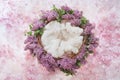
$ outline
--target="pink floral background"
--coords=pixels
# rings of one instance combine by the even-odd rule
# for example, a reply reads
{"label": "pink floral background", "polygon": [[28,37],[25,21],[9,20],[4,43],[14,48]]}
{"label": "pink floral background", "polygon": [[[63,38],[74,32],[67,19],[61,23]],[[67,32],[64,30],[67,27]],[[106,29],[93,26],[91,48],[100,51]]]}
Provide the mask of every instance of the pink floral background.
{"label": "pink floral background", "polygon": [[[0,80],[120,80],[120,0],[0,0]],[[24,33],[27,29],[28,31],[28,26],[34,19],[39,18],[41,13],[39,12],[42,10],[46,10],[51,9],[53,4],[54,4],[58,7],[62,6],[63,5],[67,5],[74,9],[78,9],[83,11],[84,14],[90,21],[92,23],[96,26],[94,30],[95,35],[99,38],[99,46],[98,46],[94,55],[90,55],[87,59],[88,62],[79,69],[77,74],[73,76],[67,76],[63,73],[59,71],[57,71],[54,73],[49,73],[42,65],[38,64],[37,59],[31,56],[28,51],[24,51],[24,41],[26,37],[25,38]]]}

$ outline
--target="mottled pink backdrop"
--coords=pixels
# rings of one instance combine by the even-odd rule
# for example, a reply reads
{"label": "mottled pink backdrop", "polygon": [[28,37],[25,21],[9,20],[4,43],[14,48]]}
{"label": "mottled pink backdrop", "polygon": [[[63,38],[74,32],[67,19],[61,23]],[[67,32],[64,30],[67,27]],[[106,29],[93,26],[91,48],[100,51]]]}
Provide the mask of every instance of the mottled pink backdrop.
{"label": "mottled pink backdrop", "polygon": [[[0,0],[0,80],[120,80],[120,0]],[[99,40],[99,45],[94,55],[90,55],[87,60],[88,62],[79,69],[77,74],[73,76],[65,76],[65,74],[59,71],[54,72],[56,73],[51,73],[47,72],[45,68],[42,65],[38,64],[37,59],[32,57],[29,53],[24,51],[24,41],[26,37],[25,38],[24,33],[27,29],[28,31],[28,26],[34,19],[39,18],[41,13],[39,12],[42,10],[46,10],[51,8],[54,3],[58,8],[62,5],[67,5],[73,8],[74,9],[78,9],[83,11],[85,16],[89,19],[91,23],[93,23],[96,27],[94,31],[97,38],[98,36]]]}

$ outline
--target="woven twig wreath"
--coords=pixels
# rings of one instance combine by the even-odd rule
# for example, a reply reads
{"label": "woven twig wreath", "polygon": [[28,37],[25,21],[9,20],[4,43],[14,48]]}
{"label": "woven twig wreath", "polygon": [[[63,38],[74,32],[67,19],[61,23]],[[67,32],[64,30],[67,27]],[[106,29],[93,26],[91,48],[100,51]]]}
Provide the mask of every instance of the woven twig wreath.
{"label": "woven twig wreath", "polygon": [[27,40],[26,38],[25,43],[26,45],[25,50],[29,50],[31,54],[37,57],[39,63],[43,65],[49,72],[54,71],[57,69],[58,69],[68,74],[68,75],[71,74],[71,75],[75,73],[76,71],[76,69],[80,68],[81,65],[86,63],[86,59],[89,54],[93,53],[98,44],[98,39],[94,37],[94,33],[93,35],[92,30],[94,27],[82,14],[82,11],[74,10],[70,8],[67,6],[63,6],[59,9],[54,6],[53,5],[53,9],[48,11],[42,11],[42,15],[40,19],[34,22],[30,26],[30,30],[31,31],[27,32]]}

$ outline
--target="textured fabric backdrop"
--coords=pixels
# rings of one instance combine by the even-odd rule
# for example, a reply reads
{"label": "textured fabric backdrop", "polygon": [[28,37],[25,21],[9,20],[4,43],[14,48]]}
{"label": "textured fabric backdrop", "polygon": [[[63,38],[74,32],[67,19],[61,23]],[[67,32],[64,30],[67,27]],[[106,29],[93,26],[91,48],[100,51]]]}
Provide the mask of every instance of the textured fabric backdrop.
{"label": "textured fabric backdrop", "polygon": [[[120,0],[0,0],[0,80],[120,80]],[[73,76],[65,76],[65,74],[59,71],[57,71],[54,73],[49,73],[42,65],[38,64],[37,59],[32,57],[29,53],[28,51],[24,51],[24,41],[26,37],[24,36],[24,32],[28,29],[28,25],[35,19],[40,17],[40,11],[43,10],[51,9],[53,4],[54,4],[58,7],[62,6],[63,5],[67,5],[74,9],[78,9],[83,11],[84,15],[85,16],[89,19],[91,23],[93,23],[96,27],[94,30],[95,34],[99,39],[99,45],[94,55],[90,55],[87,59],[88,62],[79,69],[77,74]]]}

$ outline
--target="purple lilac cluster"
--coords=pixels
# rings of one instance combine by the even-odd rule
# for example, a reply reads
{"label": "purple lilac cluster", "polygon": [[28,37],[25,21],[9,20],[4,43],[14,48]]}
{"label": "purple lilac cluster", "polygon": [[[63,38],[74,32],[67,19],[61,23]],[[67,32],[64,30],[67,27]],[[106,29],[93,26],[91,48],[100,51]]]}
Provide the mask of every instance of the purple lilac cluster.
{"label": "purple lilac cluster", "polygon": [[98,37],[97,39],[94,35],[94,33],[92,33],[93,28],[94,30],[94,26],[92,24],[88,23],[87,24],[85,27],[84,32],[83,30],[83,35],[87,37],[87,43],[86,41],[87,45],[87,50],[91,52],[91,51],[95,51],[94,50],[98,45]]}
{"label": "purple lilac cluster", "polygon": [[62,6],[61,9],[66,10],[64,11],[68,12],[73,9],[69,8],[71,7],[66,6]]}
{"label": "purple lilac cluster", "polygon": [[52,55],[48,53],[45,52],[43,48],[39,45],[38,46],[37,39],[37,38],[33,36],[28,36],[24,43],[26,44],[25,49],[25,50],[29,50],[32,55],[37,56],[37,58],[39,62],[40,63],[45,67],[46,67],[48,71],[55,71],[55,69],[57,66],[56,60],[55,60],[53,56],[52,58]]}
{"label": "purple lilac cluster", "polygon": [[62,18],[64,20],[70,20],[74,19],[74,15],[70,14],[66,13],[68,14],[63,15]]}
{"label": "purple lilac cluster", "polygon": [[35,31],[39,29],[44,27],[45,25],[46,24],[42,21],[37,20],[33,22],[32,27],[33,25],[32,31]]}
{"label": "purple lilac cluster", "polygon": [[39,49],[43,51],[38,53],[37,54],[37,58],[39,62],[40,63],[45,67],[47,67],[45,68],[49,71],[55,71],[55,67],[56,69],[58,67],[55,59],[54,60],[54,56],[53,58],[52,55],[48,53],[46,53],[43,49]]}
{"label": "purple lilac cluster", "polygon": [[78,26],[80,26],[82,15],[82,11],[74,10],[73,10],[67,6],[62,6],[61,9],[62,10],[66,11],[65,12],[65,14],[61,16],[60,13],[57,13],[61,11],[58,11],[58,12],[54,10],[42,11],[42,14],[44,15],[42,15],[40,20],[37,20],[33,22],[32,26],[33,26],[32,30],[35,31],[39,29],[44,27],[46,25],[46,21],[48,23],[49,22],[57,19],[57,17],[58,19],[60,15],[62,19],[62,20],[66,20],[70,21],[71,25]]}
{"label": "purple lilac cluster", "polygon": [[78,19],[74,19],[72,20],[71,21],[71,25],[80,26],[80,21],[82,20]]}
{"label": "purple lilac cluster", "polygon": [[[94,52],[94,50],[98,45],[98,39],[96,38],[95,37],[93,33],[92,34],[92,29],[94,29],[93,25],[89,23],[88,19],[87,22],[83,17],[82,19],[83,15],[82,17],[82,12],[81,12],[77,10],[73,10],[67,6],[63,6],[60,8],[65,11],[65,14],[61,16],[62,20],[66,20],[70,22],[72,24],[70,25],[78,26],[82,28],[84,29],[83,33],[82,34],[85,39],[85,41],[81,47],[80,52],[73,58],[67,57],[67,56],[63,58],[58,59],[54,58],[51,54],[46,52],[43,47],[39,44],[38,45],[38,40],[37,36],[33,35],[29,35],[25,41],[24,43],[26,44],[25,49],[25,50],[29,50],[32,55],[36,56],[40,64],[41,64],[49,71],[55,71],[55,69],[59,69],[62,70],[67,73],[71,71],[72,73],[76,72],[74,71],[79,68],[81,64],[87,63],[85,59],[89,53]],[[58,12],[60,11],[49,10],[51,11],[42,11],[43,14],[40,20],[35,21],[32,25],[33,26],[31,30],[34,31],[39,30],[39,29],[44,27],[48,22],[55,20],[60,16]],[[84,27],[81,27],[82,26],[81,23],[83,24],[84,22]],[[56,9],[59,10],[60,10],[60,9]],[[40,34],[39,36],[41,36]]]}
{"label": "purple lilac cluster", "polygon": [[[42,13],[43,14],[40,20],[35,20],[32,25],[33,26],[32,31],[35,31],[37,30],[44,27],[46,25],[46,22],[49,22],[55,20],[57,17],[58,16],[58,13],[53,10],[50,10],[50,11],[42,11]],[[45,21],[47,21],[45,22]]]}
{"label": "purple lilac cluster", "polygon": [[42,11],[42,15],[43,13],[42,18],[43,20],[47,20],[49,22],[56,19],[58,17],[58,13],[56,11],[52,10],[48,11]]}
{"label": "purple lilac cluster", "polygon": [[82,16],[82,11],[74,10],[73,14],[75,18],[76,18],[80,19]]}
{"label": "purple lilac cluster", "polygon": [[28,37],[25,41],[26,46],[25,49],[25,50],[29,50],[32,55],[37,56],[37,58],[40,64],[41,64],[45,67],[47,67],[45,68],[49,71],[55,71],[56,67],[57,68],[61,69],[74,70],[75,65],[76,61],[76,59],[72,59],[67,57],[59,60],[55,59],[50,53],[48,53],[45,51],[44,50],[39,44],[38,46],[37,39],[37,38],[33,36],[28,36]]}
{"label": "purple lilac cluster", "polygon": [[[70,24],[76,26],[80,26],[81,21],[80,23],[82,16],[82,11],[77,10],[73,10],[67,6],[62,6],[61,9],[65,10],[67,14],[63,15],[62,18],[62,19],[67,20],[68,20],[72,23]],[[69,12],[72,11],[72,13]]]}

